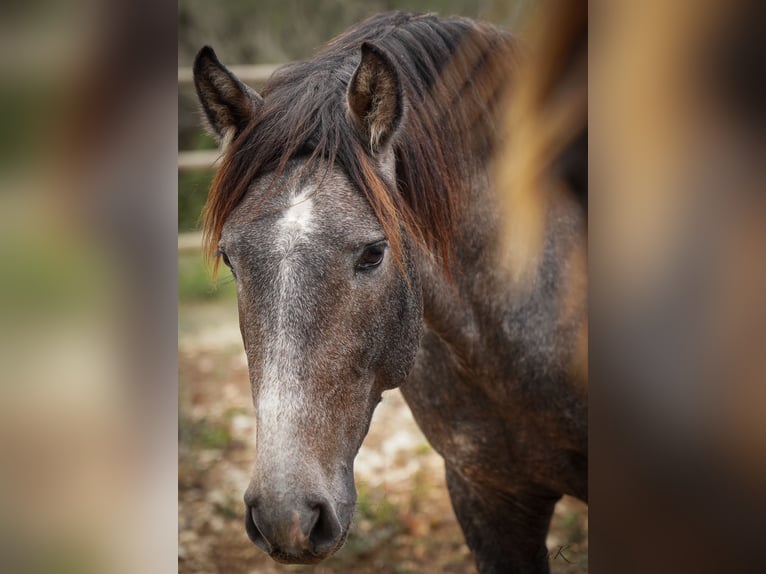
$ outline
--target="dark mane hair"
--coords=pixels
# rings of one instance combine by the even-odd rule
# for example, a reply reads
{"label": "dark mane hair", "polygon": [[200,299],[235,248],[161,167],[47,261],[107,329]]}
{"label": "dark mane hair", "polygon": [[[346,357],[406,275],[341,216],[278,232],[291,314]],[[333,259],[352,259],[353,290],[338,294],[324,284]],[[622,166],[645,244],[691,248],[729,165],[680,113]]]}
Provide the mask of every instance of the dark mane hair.
{"label": "dark mane hair", "polygon": [[[496,127],[495,109],[514,63],[515,51],[509,34],[489,25],[462,18],[441,19],[435,16],[396,12],[376,16],[361,22],[331,41],[310,60],[286,65],[273,74],[262,93],[263,103],[256,116],[236,134],[226,150],[203,211],[203,228],[206,256],[214,256],[224,223],[258,176],[275,170],[279,175],[292,157],[306,156],[306,168],[339,166],[366,197],[382,225],[397,262],[401,265],[402,231],[428,247],[449,271],[454,232],[467,178],[480,162],[489,158]],[[361,43],[370,42],[390,56],[396,66],[404,98],[404,119],[392,142],[396,159],[397,192],[384,181],[368,146],[347,116],[346,89],[360,58]]]}

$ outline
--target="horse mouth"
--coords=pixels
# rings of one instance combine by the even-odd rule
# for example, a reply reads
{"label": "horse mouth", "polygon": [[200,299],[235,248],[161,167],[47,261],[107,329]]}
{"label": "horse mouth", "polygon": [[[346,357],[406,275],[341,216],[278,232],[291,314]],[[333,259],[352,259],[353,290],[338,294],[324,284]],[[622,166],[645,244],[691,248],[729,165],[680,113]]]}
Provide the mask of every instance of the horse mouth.
{"label": "horse mouth", "polygon": [[286,553],[276,549],[271,549],[268,553],[271,558],[275,561],[282,564],[301,564],[308,565],[317,564],[330,557],[340,550],[347,540],[348,534],[348,529],[346,529],[338,542],[332,549],[318,554],[309,550],[299,555]]}
{"label": "horse mouth", "polygon": [[303,564],[308,565],[317,564],[332,556],[343,547],[348,537],[350,529],[350,523],[349,526],[343,530],[342,534],[336,545],[329,550],[319,553],[308,550],[300,555],[289,554],[273,548],[267,552],[272,559],[277,562],[283,564]]}

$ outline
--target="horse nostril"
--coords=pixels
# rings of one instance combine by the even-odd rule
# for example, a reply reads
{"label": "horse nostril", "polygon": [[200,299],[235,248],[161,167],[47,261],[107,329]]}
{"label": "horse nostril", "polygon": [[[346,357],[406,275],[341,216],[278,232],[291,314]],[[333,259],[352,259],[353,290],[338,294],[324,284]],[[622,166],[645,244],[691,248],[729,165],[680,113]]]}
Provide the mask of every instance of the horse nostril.
{"label": "horse nostril", "polygon": [[309,529],[309,538],[314,554],[321,555],[333,550],[337,544],[342,531],[340,524],[335,514],[329,505],[325,502],[320,502],[311,506],[314,513],[313,523]]}
{"label": "horse nostril", "polygon": [[256,508],[253,506],[248,505],[246,508],[245,519],[246,532],[251,541],[257,546],[266,552],[271,553],[272,549],[271,545],[262,534],[257,525]]}

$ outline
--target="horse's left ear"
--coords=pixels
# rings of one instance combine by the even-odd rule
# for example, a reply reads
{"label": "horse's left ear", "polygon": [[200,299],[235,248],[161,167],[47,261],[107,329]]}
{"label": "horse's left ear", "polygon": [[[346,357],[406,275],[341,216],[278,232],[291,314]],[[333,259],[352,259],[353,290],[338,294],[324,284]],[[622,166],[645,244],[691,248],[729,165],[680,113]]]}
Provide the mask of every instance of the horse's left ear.
{"label": "horse's left ear", "polygon": [[205,45],[195,57],[193,70],[195,86],[210,133],[223,147],[247,124],[262,105],[262,99],[259,94],[240,81],[234,74],[219,62],[213,49]]}
{"label": "horse's left ear", "polygon": [[396,68],[388,55],[372,44],[366,42],[361,45],[361,60],[352,77],[347,90],[347,98],[349,113],[354,124],[362,133],[368,142],[373,153],[381,151],[390,141],[401,121],[403,112],[403,99],[401,86]]}

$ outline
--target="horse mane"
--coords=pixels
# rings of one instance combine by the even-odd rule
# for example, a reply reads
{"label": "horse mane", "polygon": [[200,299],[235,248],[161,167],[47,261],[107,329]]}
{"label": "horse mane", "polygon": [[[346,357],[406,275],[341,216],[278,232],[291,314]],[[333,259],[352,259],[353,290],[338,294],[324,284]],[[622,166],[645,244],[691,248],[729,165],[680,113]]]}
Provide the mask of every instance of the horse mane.
{"label": "horse mane", "polygon": [[[278,178],[291,158],[306,157],[307,161],[302,169],[340,167],[355,186],[365,195],[381,224],[396,260],[402,270],[402,231],[427,248],[439,258],[448,272],[459,211],[467,196],[465,181],[481,162],[489,158],[495,136],[497,103],[502,102],[507,78],[516,56],[511,35],[494,27],[462,18],[439,19],[435,16],[397,12],[378,15],[361,22],[329,42],[312,59],[282,66],[268,81],[262,93],[263,105],[247,125],[239,131],[226,149],[203,211],[203,234],[206,257],[214,257],[225,221],[260,175],[274,171]],[[369,147],[347,117],[346,89],[360,58],[360,46],[366,40],[386,52],[397,67],[405,104],[405,115],[392,143],[396,160],[397,191],[384,181]]]}

